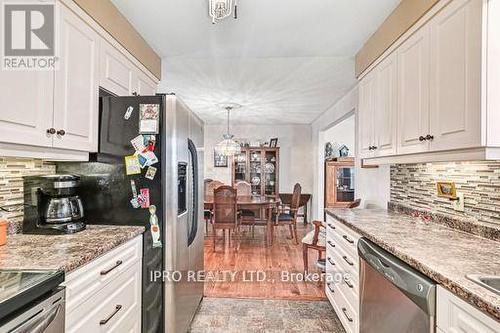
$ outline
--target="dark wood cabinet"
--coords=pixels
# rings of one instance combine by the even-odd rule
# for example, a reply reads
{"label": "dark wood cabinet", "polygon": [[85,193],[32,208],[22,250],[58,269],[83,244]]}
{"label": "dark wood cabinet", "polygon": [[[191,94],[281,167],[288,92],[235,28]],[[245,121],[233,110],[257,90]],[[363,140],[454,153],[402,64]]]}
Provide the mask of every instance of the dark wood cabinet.
{"label": "dark wood cabinet", "polygon": [[324,204],[325,208],[347,207],[355,200],[354,187],[354,158],[350,157],[345,157],[341,158],[338,158],[331,160],[325,162],[325,200]]}
{"label": "dark wood cabinet", "polygon": [[233,156],[232,163],[232,185],[239,181],[246,181],[252,185],[252,195],[264,195],[277,197],[279,194],[279,148],[257,147],[245,147],[240,154]]}

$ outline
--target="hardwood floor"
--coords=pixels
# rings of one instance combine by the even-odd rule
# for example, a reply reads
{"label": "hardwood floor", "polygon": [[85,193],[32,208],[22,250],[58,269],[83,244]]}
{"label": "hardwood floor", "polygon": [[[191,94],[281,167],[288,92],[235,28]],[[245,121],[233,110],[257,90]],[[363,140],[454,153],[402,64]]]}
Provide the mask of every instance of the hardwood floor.
{"label": "hardwood floor", "polygon": [[[223,243],[222,231],[218,231],[215,253],[212,247],[213,238],[211,228],[209,232],[209,236],[205,238],[205,270],[213,274],[213,280],[205,282],[205,297],[221,297],[294,300],[325,300],[324,285],[322,281],[304,281],[303,274],[302,246],[300,239],[313,227],[299,222],[298,226],[299,244],[297,245],[289,238],[290,234],[287,227],[276,228],[276,235],[273,247],[265,247],[265,226],[255,227],[255,236],[253,240],[248,226],[242,226],[239,249],[236,248],[237,241],[232,237],[230,248],[227,240]],[[320,279],[322,275],[314,266],[317,259],[316,251],[310,251],[310,273],[314,273],[315,279]]]}

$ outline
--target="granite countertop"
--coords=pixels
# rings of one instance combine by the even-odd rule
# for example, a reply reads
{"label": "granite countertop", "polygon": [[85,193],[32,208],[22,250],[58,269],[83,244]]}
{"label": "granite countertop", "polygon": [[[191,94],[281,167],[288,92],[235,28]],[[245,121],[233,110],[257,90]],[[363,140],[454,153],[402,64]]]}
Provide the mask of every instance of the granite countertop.
{"label": "granite countertop", "polygon": [[466,278],[467,274],[500,275],[500,242],[494,241],[457,230],[432,222],[426,222],[422,219],[383,209],[325,209],[326,213],[394,255],[429,277],[456,295],[500,321],[500,296]]}
{"label": "granite countertop", "polygon": [[88,225],[86,230],[74,234],[64,235],[37,235],[19,234],[9,235],[7,239],[7,244],[0,247],[0,269],[60,269],[68,273],[86,264],[116,247],[141,234],[145,231],[145,227],[133,226],[120,226]]}

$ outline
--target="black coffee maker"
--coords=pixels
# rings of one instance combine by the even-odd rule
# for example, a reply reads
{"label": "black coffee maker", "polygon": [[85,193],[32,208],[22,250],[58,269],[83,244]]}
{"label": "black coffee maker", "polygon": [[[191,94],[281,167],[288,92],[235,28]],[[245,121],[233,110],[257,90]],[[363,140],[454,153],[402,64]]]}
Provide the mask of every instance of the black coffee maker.
{"label": "black coffee maker", "polygon": [[24,198],[25,204],[23,226],[23,233],[28,234],[65,234],[77,232],[86,229],[84,209],[78,190],[80,183],[80,177],[76,175],[69,175],[28,176],[23,178],[24,184]]}

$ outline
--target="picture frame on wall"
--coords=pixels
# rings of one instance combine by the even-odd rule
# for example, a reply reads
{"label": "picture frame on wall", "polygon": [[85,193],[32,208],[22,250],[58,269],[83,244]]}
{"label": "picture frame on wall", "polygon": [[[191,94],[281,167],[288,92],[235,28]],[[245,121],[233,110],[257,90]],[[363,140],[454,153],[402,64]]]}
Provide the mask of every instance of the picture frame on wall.
{"label": "picture frame on wall", "polygon": [[223,154],[221,154],[217,153],[214,149],[214,167],[228,167],[228,156]]}
{"label": "picture frame on wall", "polygon": [[278,138],[271,138],[270,141],[269,147],[274,148],[276,148],[278,143]]}

